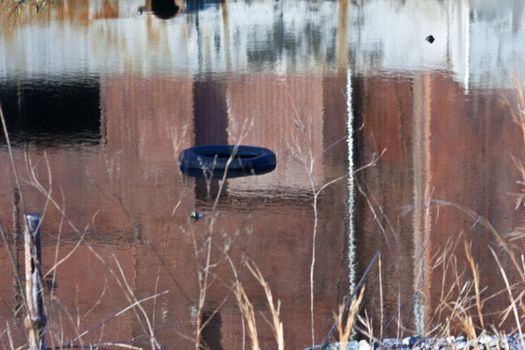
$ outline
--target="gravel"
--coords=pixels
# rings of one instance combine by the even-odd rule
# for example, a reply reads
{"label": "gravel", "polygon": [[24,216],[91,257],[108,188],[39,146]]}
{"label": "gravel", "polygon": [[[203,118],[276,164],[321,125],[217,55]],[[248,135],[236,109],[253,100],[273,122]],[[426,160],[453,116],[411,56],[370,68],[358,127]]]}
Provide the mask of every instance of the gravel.
{"label": "gravel", "polygon": [[[486,334],[482,334],[475,340],[469,340],[462,336],[445,338],[440,338],[413,336],[401,339],[384,339],[381,341],[375,341],[371,343],[365,340],[355,341],[350,341],[346,349],[342,349],[340,343],[332,343],[325,350],[373,350],[377,349],[390,350],[402,350],[409,349],[420,350],[431,349],[435,350],[442,349],[453,349],[457,350],[468,349],[476,349],[483,350],[494,349],[525,350],[522,346],[525,341],[525,336],[522,344],[518,335],[500,336],[491,336]],[[313,350],[321,350],[321,346],[317,345]],[[311,347],[305,350],[312,350]]]}

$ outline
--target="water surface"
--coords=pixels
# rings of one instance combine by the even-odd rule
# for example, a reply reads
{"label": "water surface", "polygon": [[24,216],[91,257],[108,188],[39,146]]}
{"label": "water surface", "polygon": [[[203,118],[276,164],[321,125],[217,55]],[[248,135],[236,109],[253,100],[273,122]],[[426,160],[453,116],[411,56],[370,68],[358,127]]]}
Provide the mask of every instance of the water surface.
{"label": "water surface", "polygon": [[[515,107],[512,77],[525,78],[523,59],[524,44],[522,2],[509,0],[497,6],[485,1],[345,1],[244,1],[183,3],[173,18],[155,12],[155,1],[63,1],[37,13],[29,9],[20,14],[3,14],[0,38],[0,97],[22,186],[20,201],[4,138],[0,154],[4,174],[0,188],[0,217],[7,231],[16,231],[16,212],[43,212],[43,263],[45,272],[64,257],[68,258],[45,278],[51,341],[126,341],[149,347],[151,324],[156,340],[165,348],[190,348],[195,338],[196,311],[201,304],[206,325],[202,341],[214,349],[240,349],[246,337],[232,286],[240,279],[256,311],[261,347],[275,348],[272,330],[262,316],[271,317],[263,290],[244,265],[247,260],[258,266],[281,305],[287,349],[301,349],[311,344],[310,279],[313,239],[316,233],[313,295],[315,340],[319,342],[333,323],[333,315],[375,252],[381,250],[381,273],[376,267],[369,277],[363,310],[373,319],[374,336],[399,336],[431,332],[444,321],[463,284],[473,279],[463,254],[463,241],[472,242],[472,251],[480,271],[484,299],[503,288],[501,276],[488,247],[499,240],[481,224],[486,219],[505,238],[520,230],[522,205],[515,209],[520,176],[512,157],[523,159],[523,138],[506,101]],[[181,175],[177,161],[180,150],[195,145],[228,143],[261,146],[276,151],[278,167],[270,174],[228,180],[222,185]],[[23,344],[23,325],[13,314],[16,302],[11,264],[4,249],[0,262],[3,271],[0,292],[2,325],[8,322],[17,342]],[[507,298],[493,298],[486,301],[487,325],[500,323],[501,318],[488,316],[508,306]],[[130,311],[112,321],[103,322],[134,302],[162,293],[143,303],[144,311]],[[441,252],[458,253],[457,274],[439,262]],[[513,269],[506,254],[496,248],[511,277]],[[192,222],[191,211],[202,211],[203,220]],[[523,243],[516,239],[512,243],[518,255]],[[432,45],[424,39],[431,34],[437,39]],[[476,311],[468,312],[479,323]],[[209,271],[208,285],[202,276]]]}

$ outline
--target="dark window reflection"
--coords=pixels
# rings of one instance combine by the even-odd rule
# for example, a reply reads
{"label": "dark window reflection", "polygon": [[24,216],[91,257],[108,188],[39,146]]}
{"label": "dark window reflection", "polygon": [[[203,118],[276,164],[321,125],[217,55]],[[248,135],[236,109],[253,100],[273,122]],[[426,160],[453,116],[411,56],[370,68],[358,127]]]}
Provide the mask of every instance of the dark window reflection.
{"label": "dark window reflection", "polygon": [[219,311],[204,311],[201,318],[202,318],[201,322],[204,326],[202,330],[201,337],[201,344],[203,348],[207,349],[211,349],[222,350],[223,348],[221,342],[221,332],[222,320],[221,315]]}
{"label": "dark window reflection", "polygon": [[[33,143],[54,145],[83,143],[84,144],[99,144],[102,137],[101,130],[100,91],[98,78],[80,79],[70,79],[58,81],[52,80],[27,80],[23,81],[11,80],[0,82],[0,99],[12,143]],[[2,132],[0,143],[6,143]]]}
{"label": "dark window reflection", "polygon": [[228,116],[225,93],[226,89],[222,82],[214,80],[196,80],[193,85],[193,99],[194,109],[195,131],[195,145],[202,145],[228,144],[228,137],[227,133],[228,121]]}

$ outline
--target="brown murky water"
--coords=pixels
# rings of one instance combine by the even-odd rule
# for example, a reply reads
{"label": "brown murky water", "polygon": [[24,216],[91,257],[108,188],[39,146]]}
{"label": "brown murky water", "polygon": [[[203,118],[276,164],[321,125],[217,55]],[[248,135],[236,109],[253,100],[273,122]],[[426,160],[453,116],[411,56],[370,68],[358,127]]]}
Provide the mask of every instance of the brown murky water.
{"label": "brown murky water", "polygon": [[[0,99],[6,118],[22,188],[20,200],[4,138],[1,147],[0,219],[8,235],[16,230],[16,212],[43,212],[43,258],[50,343],[121,341],[149,347],[151,331],[163,349],[193,348],[197,310],[201,297],[205,323],[202,342],[214,349],[241,349],[248,341],[232,286],[240,279],[257,313],[258,334],[262,349],[276,348],[272,330],[265,321],[270,315],[264,291],[244,265],[247,260],[258,266],[280,303],[287,349],[300,349],[311,345],[310,284],[313,239],[316,235],[313,286],[315,342],[320,342],[333,321],[333,315],[376,251],[381,251],[381,270],[375,268],[368,279],[364,310],[372,320],[375,337],[440,332],[458,299],[478,325],[473,291],[460,292],[465,283],[472,283],[472,273],[464,257],[464,241],[472,243],[472,254],[480,272],[485,327],[502,322],[497,312],[509,305],[507,294],[491,295],[505,289],[501,274],[489,248],[493,246],[513,282],[518,282],[518,273],[500,243],[508,241],[520,264],[523,206],[516,206],[520,175],[515,162],[525,157],[522,130],[513,122],[511,110],[517,111],[512,75],[524,80],[525,34],[522,1],[510,0],[496,6],[487,1],[322,1],[181,2],[178,13],[159,12],[156,1],[63,1],[39,12],[3,13],[0,40]],[[278,167],[270,174],[226,180],[218,200],[220,185],[180,174],[177,155],[188,146],[220,143],[257,145],[276,151]],[[16,307],[13,267],[4,241],[0,255],[0,340],[8,345],[8,329],[17,345],[24,343],[22,321],[12,312]],[[115,314],[139,300],[144,309],[134,308],[113,319]],[[203,220],[192,222],[191,211],[202,211]],[[502,326],[512,330],[513,323],[503,320]],[[460,331],[457,315],[450,323]],[[432,44],[424,39],[431,34],[437,39]],[[22,251],[13,249],[22,263]]]}

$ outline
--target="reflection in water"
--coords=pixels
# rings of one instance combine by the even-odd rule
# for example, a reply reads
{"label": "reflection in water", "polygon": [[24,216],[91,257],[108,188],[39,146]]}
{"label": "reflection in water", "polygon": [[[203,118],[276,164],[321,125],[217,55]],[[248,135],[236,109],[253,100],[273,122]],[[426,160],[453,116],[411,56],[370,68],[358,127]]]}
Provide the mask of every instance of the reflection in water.
{"label": "reflection in water", "polygon": [[176,4],[175,0],[151,0],[151,10],[155,16],[161,19],[168,19],[173,18],[177,14],[180,9],[180,7]]}
{"label": "reflection in water", "polygon": [[[48,302],[50,323],[75,315],[80,321],[55,324],[69,340],[138,300],[160,295],[143,303],[144,314],[131,313],[88,333],[82,341],[132,339],[138,345],[151,344],[145,314],[155,330],[155,340],[171,348],[187,348],[191,342],[213,344],[213,348],[236,349],[243,343],[241,319],[231,286],[240,279],[256,310],[261,345],[274,348],[273,332],[259,315],[270,317],[264,292],[242,263],[247,259],[258,265],[281,304],[287,348],[304,348],[310,344],[310,271],[313,230],[318,230],[314,275],[315,339],[322,339],[332,322],[332,314],[375,251],[381,250],[382,272],[370,274],[364,307],[380,336],[421,334],[447,322],[451,302],[464,295],[454,272],[470,276],[465,264],[462,240],[472,241],[486,297],[500,291],[501,282],[488,251],[499,240],[465,209],[487,218],[499,232],[514,232],[523,225],[521,211],[507,194],[517,192],[518,173],[510,155],[522,160],[522,138],[500,97],[511,98],[509,73],[515,66],[517,78],[525,78],[522,6],[511,0],[499,7],[485,1],[324,1],[176,2],[182,10],[167,21],[155,17],[153,2],[135,1],[66,1],[34,17],[23,15],[0,33],[0,97],[15,141],[14,158],[21,167],[23,203],[11,200],[16,183],[12,176],[3,176],[0,188],[0,217],[3,223],[11,223],[11,212],[46,210],[43,227],[44,271],[65,256],[69,259],[52,272],[57,286]],[[274,149],[280,162],[273,173],[212,183],[182,176],[176,160],[181,149],[210,143],[251,144]],[[8,321],[14,295],[11,288],[0,288],[2,324]],[[487,324],[499,324],[500,318],[489,316],[509,305],[504,299],[486,299]],[[317,220],[312,210],[313,192],[334,181],[319,194]],[[206,323],[199,340],[194,333],[196,319]],[[21,326],[12,324],[15,341],[23,342]],[[0,153],[2,168],[10,169],[6,149]],[[2,274],[0,286],[10,286],[12,275]],[[0,253],[0,266],[10,266],[7,254]],[[191,221],[192,211],[202,212],[203,220]],[[430,33],[437,39],[431,46],[425,39]],[[446,258],[457,254],[456,267]],[[48,188],[54,201],[45,203]],[[146,6],[148,11],[139,15],[138,6]],[[191,313],[201,309],[201,319]],[[522,249],[521,239],[512,243]]]}
{"label": "reflection in water", "polygon": [[[361,231],[366,239],[358,243],[361,259],[372,254],[380,246],[385,263],[385,284],[392,288],[383,294],[386,304],[383,317],[387,320],[396,320],[401,313],[403,323],[389,322],[384,330],[391,335],[401,327],[406,327],[408,333],[425,333],[434,326],[445,323],[449,310],[441,307],[461,296],[462,280],[455,279],[454,274],[467,268],[463,255],[463,240],[474,243],[473,250],[481,275],[482,286],[487,286],[485,297],[501,290],[501,282],[489,254],[489,247],[499,241],[488,228],[483,226],[477,217],[463,211],[471,210],[485,218],[501,233],[511,232],[520,227],[520,210],[516,211],[510,193],[516,192],[515,180],[519,178],[510,154],[522,155],[522,141],[506,106],[500,103],[501,93],[493,94],[471,89],[465,99],[462,88],[450,77],[434,74],[415,76],[404,80],[371,78],[356,81],[353,91],[360,90],[362,97],[354,93],[354,103],[366,122],[359,137],[363,153],[358,165],[365,164],[375,151],[386,150],[377,166],[367,169],[359,174],[357,182],[366,196],[357,200],[357,222],[362,223]],[[487,314],[502,310],[506,305],[504,300],[489,299],[483,306]],[[377,296],[370,295],[369,307],[374,311],[381,303]],[[390,104],[387,109],[369,102],[377,100]],[[459,257],[458,267],[451,264],[453,253]],[[486,316],[485,322],[499,322],[499,318]],[[412,283],[404,283],[410,278],[414,278]]]}
{"label": "reflection in water", "polygon": [[202,316],[202,322],[205,326],[203,328],[201,342],[202,342],[201,346],[205,348],[213,349],[222,350],[223,348],[221,344],[221,324],[222,322],[221,317],[221,313],[214,310],[210,311],[204,312]]}
{"label": "reflection in water", "polygon": [[[61,71],[80,72],[97,77],[97,109],[104,140],[99,149],[55,147],[47,149],[44,158],[32,132],[28,151],[38,179],[48,184],[46,165],[51,168],[53,193],[64,193],[64,201],[57,201],[75,227],[63,223],[60,211],[53,204],[47,207],[44,223],[44,261],[46,270],[54,263],[56,242],[60,241],[57,260],[73,253],[56,271],[57,287],[52,293],[63,304],[49,303],[50,323],[69,313],[82,316],[79,324],[55,325],[71,338],[129,305],[129,293],[118,286],[125,279],[138,300],[169,290],[143,306],[154,325],[156,341],[174,348],[187,348],[187,337],[195,338],[192,311],[198,309],[206,263],[205,244],[212,238],[211,258],[214,267],[206,293],[203,318],[211,320],[201,334],[201,342],[228,349],[240,348],[243,341],[238,306],[230,290],[235,278],[224,256],[226,252],[256,310],[261,344],[273,348],[272,331],[260,316],[270,317],[264,292],[241,263],[246,259],[255,262],[267,279],[276,299],[282,300],[281,318],[286,326],[285,341],[290,348],[304,348],[310,343],[309,314],[309,270],[314,222],[312,207],[312,185],[316,188],[346,174],[346,100],[346,69],[342,73],[315,69],[306,75],[308,65],[301,67],[304,51],[320,62],[323,45],[305,47],[300,32],[301,26],[320,21],[315,16],[302,23],[295,22],[302,17],[280,6],[261,18],[255,12],[245,11],[261,29],[250,29],[252,22],[240,23],[247,4],[233,3],[228,12],[231,45],[244,45],[247,52],[260,50],[247,41],[250,36],[274,31],[265,21],[278,19],[282,30],[276,37],[278,47],[282,35],[287,37],[286,49],[267,56],[284,60],[276,72],[267,58],[244,55],[230,48],[230,72],[221,71],[224,35],[218,30],[226,18],[219,7],[205,7],[200,13],[187,12],[166,22],[157,22],[150,12],[135,16],[123,1],[108,9],[108,18],[104,19],[105,7],[75,1],[79,9],[88,9],[82,28],[57,16],[64,8],[52,9],[41,30],[52,37],[25,37],[23,26],[1,41],[25,62],[2,56],[1,75],[12,80],[30,79],[35,71],[47,77],[62,77]],[[332,313],[348,290],[346,185],[339,180],[320,195],[318,207],[323,243],[318,242],[314,292],[316,338],[320,340],[332,322]],[[219,186],[181,176],[176,160],[181,150],[197,144],[222,143],[236,144],[244,141],[274,150],[283,161],[274,172],[259,176],[227,180],[222,188],[223,194],[214,209]],[[149,343],[145,319],[132,313],[87,334],[84,339],[134,339],[137,345]],[[42,210],[46,198],[30,184],[23,184],[24,202],[28,210]],[[66,60],[59,51],[64,43],[81,46]],[[15,187],[14,180],[5,177],[0,196],[10,198],[9,188]],[[2,221],[9,221],[10,201],[2,201]],[[2,300],[13,300],[11,289],[0,289]],[[24,149],[15,149],[16,162],[24,162]],[[190,213],[198,209],[204,218],[193,223]],[[74,248],[85,227],[85,242]],[[116,279],[109,271],[118,271],[117,261],[123,271]],[[283,63],[292,54],[297,56],[296,62]],[[1,162],[8,167],[7,154],[3,153]],[[274,50],[262,40],[263,51]],[[253,3],[260,8],[269,8],[267,3]],[[220,314],[207,314],[207,310],[220,310]],[[28,44],[40,39],[41,47]],[[308,170],[309,161],[315,161],[314,169]],[[1,283],[10,284],[7,274]],[[199,15],[199,28],[193,22]],[[87,54],[83,45],[93,48]],[[210,231],[212,218],[216,229]],[[1,315],[9,315],[9,306]],[[23,330],[16,330],[18,340]]]}
{"label": "reflection in water", "polygon": [[[101,131],[100,96],[98,77],[66,77],[58,79],[45,79],[11,80],[3,81],[0,87],[0,99],[12,141],[21,143],[36,142],[43,144],[69,144],[73,143],[98,144],[102,138]],[[1,142],[5,142],[3,136]]]}
{"label": "reflection in water", "polygon": [[189,12],[195,12],[204,10],[207,8],[212,7],[216,8],[221,4],[222,0],[197,0],[193,1],[186,1],[185,6],[186,11]]}
{"label": "reflection in water", "polygon": [[[237,1],[229,2],[223,9],[218,2],[194,1],[179,5],[186,11],[168,21],[157,20],[151,13],[140,15],[136,9],[144,5],[144,0],[135,0],[115,2],[80,0],[69,6],[51,10],[47,13],[28,20],[28,26],[15,30],[2,31],[0,52],[9,52],[9,55],[0,55],[0,77],[21,74],[42,74],[60,76],[65,72],[96,73],[112,74],[126,72],[141,74],[168,74],[209,73],[213,75],[227,71],[244,72],[285,70],[296,71],[318,70],[321,66],[332,67],[336,64],[336,38],[333,34],[338,32],[338,22],[334,21],[333,14],[338,12],[339,3],[335,1],[322,2],[314,6],[307,1],[275,2],[249,2]],[[47,21],[46,25],[40,27],[41,21]]]}
{"label": "reflection in water", "polygon": [[226,85],[222,82],[211,79],[207,81],[198,80],[194,82],[193,93],[195,140],[195,145],[202,145],[227,144],[228,116],[227,103],[227,99],[225,95],[227,92]]}
{"label": "reflection in water", "polygon": [[[433,1],[422,4],[416,0],[399,1],[385,0],[375,0],[356,6],[350,13],[351,30],[350,41],[351,53],[351,64],[354,71],[364,74],[373,74],[379,72],[390,74],[428,70],[447,71],[467,90],[470,86],[482,88],[511,88],[510,74],[514,71],[521,80],[525,80],[525,72],[523,58],[519,53],[525,50],[525,32],[522,30],[514,31],[524,19],[520,12],[523,5],[510,5],[515,0],[507,0],[496,6],[492,2],[483,0]],[[431,45],[424,40],[431,33],[437,40]]]}
{"label": "reflection in water", "polygon": [[356,119],[354,116],[354,111],[352,108],[352,101],[354,92],[352,90],[352,78],[351,71],[348,69],[347,80],[347,133],[348,165],[348,230],[349,234],[348,241],[349,256],[348,261],[348,273],[350,285],[350,290],[354,290],[356,279],[356,242],[355,202],[356,198],[355,179],[355,165],[356,155],[354,131],[360,129],[354,125]]}
{"label": "reflection in water", "polygon": [[430,253],[429,247],[432,219],[429,208],[432,198],[432,193],[430,159],[430,148],[431,132],[430,123],[432,114],[431,105],[432,101],[431,78],[425,75],[414,79],[413,114],[412,128],[413,142],[412,148],[413,160],[413,230],[413,260],[417,263],[414,267],[414,312],[416,333],[420,335],[426,334],[426,311],[428,307],[424,296],[429,295],[428,268]]}

